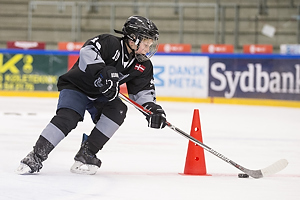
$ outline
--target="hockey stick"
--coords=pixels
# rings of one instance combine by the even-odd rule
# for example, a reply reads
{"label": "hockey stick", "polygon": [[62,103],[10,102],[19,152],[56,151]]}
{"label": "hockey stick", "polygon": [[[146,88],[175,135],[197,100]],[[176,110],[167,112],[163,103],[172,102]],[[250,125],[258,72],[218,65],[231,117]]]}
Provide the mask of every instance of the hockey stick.
{"label": "hockey stick", "polygon": [[[238,164],[206,145],[196,139],[178,128],[170,123],[171,122],[166,122],[166,126],[167,126],[184,137],[188,139],[219,158],[245,173],[252,177],[257,179],[260,178],[274,174],[282,170],[288,165],[288,161],[286,159],[282,159],[265,168],[257,170],[252,170],[245,168]],[[137,103],[126,96],[120,93],[119,92],[119,97],[125,101],[132,105],[140,111],[147,115],[151,115],[153,113],[142,106]]]}

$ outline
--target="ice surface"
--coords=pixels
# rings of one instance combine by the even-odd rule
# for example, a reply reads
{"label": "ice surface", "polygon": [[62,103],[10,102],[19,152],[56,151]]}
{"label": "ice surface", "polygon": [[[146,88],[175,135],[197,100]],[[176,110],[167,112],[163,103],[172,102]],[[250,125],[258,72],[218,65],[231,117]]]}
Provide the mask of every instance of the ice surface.
{"label": "ice surface", "polygon": [[299,123],[300,109],[294,108],[208,104],[159,102],[166,111],[168,121],[188,133],[190,132],[193,110],[198,108],[200,112],[202,134],[204,143],[230,159],[245,167],[252,169],[260,169],[268,166],[281,158],[286,158],[290,162],[287,168],[275,175],[261,179],[247,178],[243,179],[236,177],[240,171],[210,153],[205,152],[207,172],[213,176],[187,176],[178,174],[183,173],[188,140],[170,129],[156,130],[148,128],[143,115],[128,104],[128,115],[123,125],[97,156],[104,162],[96,175],[82,175],[74,174],[69,171],[73,163],[73,158],[78,150],[81,141],[82,133],[89,133],[93,126],[90,117],[86,115],[85,120],[60,143],[45,162],[42,171],[36,175],[19,175],[15,173],[21,159],[30,151],[40,133],[55,113],[57,99],[51,98],[36,98],[0,97],[0,156],[1,160],[0,169],[0,192],[1,200],[12,199],[29,200],[74,200],[91,200],[95,199],[108,200],[196,200],[233,199],[254,200],[266,199],[279,200],[298,200],[300,196],[300,128]]}

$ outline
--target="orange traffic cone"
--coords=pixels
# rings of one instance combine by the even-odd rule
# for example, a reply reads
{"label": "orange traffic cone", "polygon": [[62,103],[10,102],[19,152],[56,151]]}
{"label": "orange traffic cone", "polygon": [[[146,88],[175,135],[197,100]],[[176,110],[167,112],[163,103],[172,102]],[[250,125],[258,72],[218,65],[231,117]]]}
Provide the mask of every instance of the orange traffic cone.
{"label": "orange traffic cone", "polygon": [[[184,173],[186,175],[207,175],[206,168],[205,158],[204,153],[204,149],[201,147],[190,141],[189,141],[187,153],[185,166]],[[200,120],[199,111],[198,109],[194,109],[193,119],[191,129],[190,135],[201,142],[203,142],[201,128]]]}

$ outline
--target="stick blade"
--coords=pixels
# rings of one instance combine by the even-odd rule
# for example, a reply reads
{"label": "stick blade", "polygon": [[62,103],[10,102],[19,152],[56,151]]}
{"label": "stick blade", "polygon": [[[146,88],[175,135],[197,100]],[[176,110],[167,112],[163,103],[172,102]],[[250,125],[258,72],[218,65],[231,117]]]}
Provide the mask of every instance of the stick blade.
{"label": "stick blade", "polygon": [[240,171],[242,171],[252,177],[256,179],[262,178],[268,176],[270,176],[282,170],[288,165],[288,161],[286,159],[282,159],[263,169],[259,170],[251,170],[244,168],[244,169]]}
{"label": "stick blade", "polygon": [[261,171],[264,177],[265,176],[269,176],[275,174],[280,171],[287,167],[288,163],[289,162],[285,159],[280,159],[282,160],[279,160],[273,164],[261,170]]}

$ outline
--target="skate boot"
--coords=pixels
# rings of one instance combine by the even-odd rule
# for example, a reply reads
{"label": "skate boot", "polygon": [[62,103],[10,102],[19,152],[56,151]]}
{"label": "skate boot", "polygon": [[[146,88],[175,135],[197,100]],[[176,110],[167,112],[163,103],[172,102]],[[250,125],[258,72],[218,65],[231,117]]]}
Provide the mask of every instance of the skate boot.
{"label": "skate boot", "polygon": [[42,163],[42,159],[36,154],[33,152],[35,151],[31,151],[25,158],[21,160],[20,166],[18,167],[17,172],[19,174],[31,174],[29,173],[39,172],[42,167],[43,167]]}
{"label": "skate boot", "polygon": [[96,174],[97,170],[100,168],[101,164],[101,160],[96,157],[96,155],[91,152],[88,147],[89,144],[88,141],[84,141],[82,144],[80,149],[74,158],[75,162],[71,168],[70,171],[74,173],[83,174],[87,174],[91,175]]}
{"label": "skate boot", "polygon": [[47,140],[42,136],[40,136],[33,149],[25,158],[21,160],[20,166],[18,167],[16,172],[21,175],[30,174],[37,172],[39,172],[43,166],[42,163],[44,161],[48,158],[48,154],[54,149],[54,146]]}

